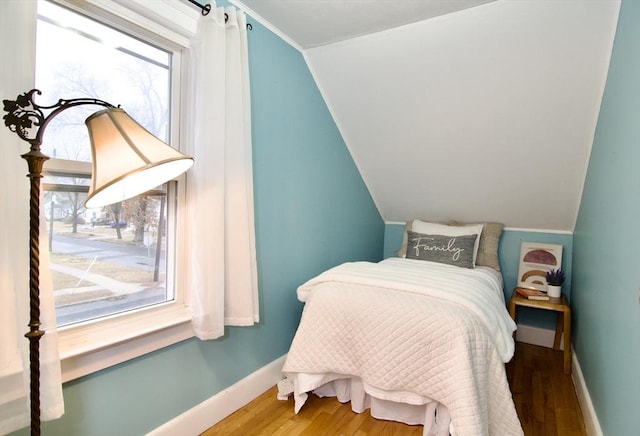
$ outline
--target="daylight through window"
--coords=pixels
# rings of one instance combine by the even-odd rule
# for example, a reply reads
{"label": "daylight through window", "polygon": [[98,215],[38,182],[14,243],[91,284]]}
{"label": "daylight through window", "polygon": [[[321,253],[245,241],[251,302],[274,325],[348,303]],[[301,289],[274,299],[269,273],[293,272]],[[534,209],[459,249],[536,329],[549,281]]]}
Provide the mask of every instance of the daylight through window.
{"label": "daylight through window", "polygon": [[[132,199],[101,208],[89,209],[84,207],[90,176],[90,144],[84,122],[85,118],[102,107],[81,106],[63,112],[49,123],[42,145],[43,152],[52,158],[45,166],[43,202],[49,241],[58,326],[64,326],[173,301],[175,297],[173,274],[174,225],[176,181]],[[166,142],[170,142],[171,69],[172,52],[155,47],[65,8],[46,1],[40,0],[38,6],[36,61],[36,87],[44,92],[38,98],[40,105],[52,104],[60,98],[68,99],[83,97],[101,99],[122,107],[145,128]]]}

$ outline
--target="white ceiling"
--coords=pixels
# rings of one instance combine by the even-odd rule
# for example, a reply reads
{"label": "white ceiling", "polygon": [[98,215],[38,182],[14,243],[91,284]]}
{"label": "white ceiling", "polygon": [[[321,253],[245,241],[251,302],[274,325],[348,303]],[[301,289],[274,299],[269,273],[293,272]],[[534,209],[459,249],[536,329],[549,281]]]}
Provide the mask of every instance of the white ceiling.
{"label": "white ceiling", "polygon": [[536,0],[460,1],[445,0],[403,1],[236,0],[235,4],[284,38],[302,52],[349,149],[385,221],[400,222],[417,217],[434,220],[499,221],[509,227],[561,231],[573,231],[607,72],[620,2],[616,0]]}
{"label": "white ceiling", "polygon": [[254,17],[262,19],[279,31],[280,36],[300,50],[328,44],[424,20],[496,0],[317,0],[232,0],[233,3]]}

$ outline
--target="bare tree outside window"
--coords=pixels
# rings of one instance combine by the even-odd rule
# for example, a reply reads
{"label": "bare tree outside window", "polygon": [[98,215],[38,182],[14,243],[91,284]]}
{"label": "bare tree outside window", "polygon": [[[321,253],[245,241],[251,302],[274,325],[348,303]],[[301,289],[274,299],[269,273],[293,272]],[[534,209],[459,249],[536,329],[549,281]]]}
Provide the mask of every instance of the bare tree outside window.
{"label": "bare tree outside window", "polygon": [[[92,113],[101,109],[82,106],[65,112],[51,121],[43,142],[43,151],[55,160],[54,171],[45,166],[45,217],[49,222],[51,259],[58,324],[66,325],[170,300],[173,294],[166,280],[167,221],[170,217],[165,207],[168,191],[165,185],[133,199],[101,208],[88,210],[84,206],[90,178],[90,147],[84,120]],[[40,0],[38,6],[36,69],[36,86],[43,91],[42,104],[48,99],[88,97],[105,100],[122,107],[150,132],[166,141],[169,135],[170,111],[171,54],[57,5]],[[57,95],[47,95],[51,89]]]}

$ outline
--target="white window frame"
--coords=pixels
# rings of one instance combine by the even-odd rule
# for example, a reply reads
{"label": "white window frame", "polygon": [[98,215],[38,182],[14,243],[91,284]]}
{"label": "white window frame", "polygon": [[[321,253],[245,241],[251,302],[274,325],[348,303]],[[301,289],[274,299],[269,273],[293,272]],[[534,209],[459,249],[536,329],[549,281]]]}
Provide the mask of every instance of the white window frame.
{"label": "white window frame", "polygon": [[[174,278],[177,298],[173,301],[131,311],[99,320],[59,328],[58,333],[63,382],[67,382],[190,338],[194,336],[191,320],[192,316],[183,272],[185,268],[185,226],[179,224],[184,222],[186,217],[186,175],[177,178],[177,200],[175,215],[176,220]],[[188,88],[186,81],[188,58],[187,53],[190,37],[195,32],[198,16],[195,10],[175,0],[60,0],[50,0],[102,22],[121,31],[152,43],[164,42],[161,46],[173,48],[174,55],[172,59],[171,144],[183,144],[185,130],[178,127],[184,123],[184,100],[180,97]],[[58,164],[53,158],[44,169],[51,170]]]}

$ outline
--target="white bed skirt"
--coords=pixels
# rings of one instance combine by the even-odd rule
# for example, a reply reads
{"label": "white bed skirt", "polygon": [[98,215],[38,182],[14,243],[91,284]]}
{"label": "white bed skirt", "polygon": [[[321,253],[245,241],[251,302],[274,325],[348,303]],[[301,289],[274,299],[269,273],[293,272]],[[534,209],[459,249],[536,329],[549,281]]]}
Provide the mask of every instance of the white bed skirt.
{"label": "white bed skirt", "polygon": [[351,402],[351,407],[354,412],[361,413],[368,409],[373,417],[377,419],[396,421],[411,425],[424,425],[423,436],[455,436],[449,413],[446,406],[428,398],[409,392],[381,390],[365,383],[359,377],[350,377],[339,374],[314,374],[296,373],[288,374],[288,378],[278,384],[278,398],[283,400],[293,393],[295,402],[295,410],[297,414],[308,398],[308,392],[312,392],[319,397],[335,397],[342,403]]}

